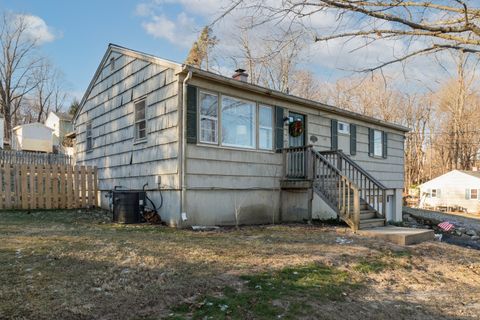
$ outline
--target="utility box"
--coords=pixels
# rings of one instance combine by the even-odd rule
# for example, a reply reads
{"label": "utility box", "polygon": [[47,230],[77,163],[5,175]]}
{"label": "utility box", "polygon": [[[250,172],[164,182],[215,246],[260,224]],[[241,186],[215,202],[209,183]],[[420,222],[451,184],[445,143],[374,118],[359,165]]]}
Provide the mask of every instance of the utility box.
{"label": "utility box", "polygon": [[112,190],[113,212],[113,222],[127,224],[138,223],[144,221],[143,217],[143,213],[145,205],[146,195],[145,191],[131,190]]}

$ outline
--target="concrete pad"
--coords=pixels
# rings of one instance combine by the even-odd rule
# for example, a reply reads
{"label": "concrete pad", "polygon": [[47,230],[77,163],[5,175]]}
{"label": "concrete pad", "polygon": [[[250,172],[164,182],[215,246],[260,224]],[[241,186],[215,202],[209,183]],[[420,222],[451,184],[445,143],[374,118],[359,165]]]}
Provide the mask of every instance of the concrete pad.
{"label": "concrete pad", "polygon": [[434,234],[433,230],[425,229],[420,229],[410,228],[391,226],[386,226],[382,227],[372,228],[358,230],[357,234],[369,237],[383,239],[395,243],[399,245],[408,245],[420,243],[425,241],[429,241],[434,239]]}

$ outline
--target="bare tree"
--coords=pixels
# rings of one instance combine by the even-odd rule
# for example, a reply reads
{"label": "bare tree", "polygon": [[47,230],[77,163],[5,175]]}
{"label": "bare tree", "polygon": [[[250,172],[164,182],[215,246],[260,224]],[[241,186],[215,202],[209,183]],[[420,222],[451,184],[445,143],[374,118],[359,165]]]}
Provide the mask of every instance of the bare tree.
{"label": "bare tree", "polygon": [[44,121],[50,110],[57,112],[61,110],[66,98],[66,94],[62,84],[63,83],[62,74],[49,63],[45,61],[33,74],[37,83],[37,85],[29,96],[30,98],[30,111],[35,115],[37,123],[38,122]]}
{"label": "bare tree", "polygon": [[42,59],[36,52],[37,47],[37,43],[36,39],[30,37],[27,31],[28,25],[22,15],[4,14],[1,19],[0,24],[0,110],[3,114],[5,119],[5,137],[10,138],[12,123],[12,116],[17,119],[16,112],[20,106],[20,101],[38,85],[38,79],[32,76],[32,72],[41,65]]}
{"label": "bare tree", "polygon": [[240,35],[237,40],[240,48],[238,55],[230,57],[237,66],[241,66],[245,68],[249,75],[249,82],[255,84],[261,85],[279,91],[289,93],[293,82],[300,79],[294,79],[294,74],[299,71],[298,66],[302,58],[301,54],[304,47],[302,39],[298,34],[293,34],[281,39],[261,39],[252,37],[247,30],[239,27]]}
{"label": "bare tree", "polygon": [[468,56],[464,54],[460,54],[457,59],[457,76],[445,83],[438,93],[438,111],[440,122],[437,130],[441,132],[441,137],[439,143],[443,148],[448,170],[456,169],[469,170],[474,166],[476,158],[480,145],[479,141],[480,133],[478,126],[480,118],[480,97],[478,93],[478,89],[475,85],[476,75],[476,68],[469,68],[469,61]]}
{"label": "bare tree", "polygon": [[352,77],[340,80],[333,84],[325,84],[326,89],[325,102],[342,108],[386,121],[399,123],[402,122],[402,115],[401,111],[406,104],[407,96],[391,86],[392,80],[378,75],[370,77]]}
{"label": "bare tree", "polygon": [[[279,3],[256,0],[233,1],[232,7],[224,11],[229,13],[234,10],[245,10],[253,13],[260,21],[255,22],[251,27],[270,22],[277,24],[284,23],[289,26],[288,32],[300,27],[312,33],[314,42],[323,42],[338,39],[362,38],[365,47],[378,40],[401,40],[410,48],[410,44],[416,43],[409,50],[395,55],[392,59],[364,69],[362,71],[374,71],[396,62],[401,62],[418,55],[429,54],[451,49],[469,53],[480,53],[480,10],[477,1],[460,0],[438,1],[418,1],[388,0],[384,1],[374,0],[285,0]],[[323,14],[334,14],[336,23],[330,34],[319,34],[317,29],[308,23],[309,18]]]}
{"label": "bare tree", "polygon": [[407,100],[402,112],[403,116],[403,124],[412,130],[406,134],[404,151],[405,161],[405,189],[417,185],[423,182],[429,174],[427,171],[427,164],[431,159],[427,158],[427,148],[429,141],[429,126],[433,109],[433,104],[431,95],[426,95],[422,97],[411,97]]}

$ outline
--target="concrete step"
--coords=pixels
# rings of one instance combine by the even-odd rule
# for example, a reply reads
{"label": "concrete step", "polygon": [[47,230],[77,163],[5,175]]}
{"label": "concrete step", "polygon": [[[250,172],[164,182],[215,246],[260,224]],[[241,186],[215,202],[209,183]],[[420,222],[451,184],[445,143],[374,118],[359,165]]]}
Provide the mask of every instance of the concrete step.
{"label": "concrete step", "polygon": [[372,228],[385,226],[385,219],[381,218],[371,218],[373,219],[361,220],[360,223],[360,229]]}
{"label": "concrete step", "polygon": [[425,229],[420,229],[408,228],[392,226],[383,226],[376,228],[370,228],[358,230],[357,233],[364,236],[382,239],[395,243],[399,245],[409,245],[432,240],[434,239],[434,234],[433,230]]}
{"label": "concrete step", "polygon": [[360,213],[360,220],[366,220],[376,218],[376,211],[372,210],[361,210]]}

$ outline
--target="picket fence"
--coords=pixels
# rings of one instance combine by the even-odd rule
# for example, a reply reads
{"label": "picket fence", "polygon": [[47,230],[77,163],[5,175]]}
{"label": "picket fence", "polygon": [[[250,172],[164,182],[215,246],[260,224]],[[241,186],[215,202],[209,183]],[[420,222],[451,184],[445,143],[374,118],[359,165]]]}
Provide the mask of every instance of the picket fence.
{"label": "picket fence", "polygon": [[17,164],[5,164],[0,164],[0,209],[68,209],[97,207],[97,168],[87,166],[55,165]]}

